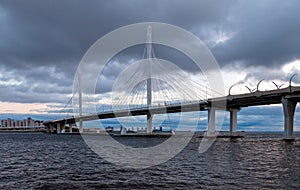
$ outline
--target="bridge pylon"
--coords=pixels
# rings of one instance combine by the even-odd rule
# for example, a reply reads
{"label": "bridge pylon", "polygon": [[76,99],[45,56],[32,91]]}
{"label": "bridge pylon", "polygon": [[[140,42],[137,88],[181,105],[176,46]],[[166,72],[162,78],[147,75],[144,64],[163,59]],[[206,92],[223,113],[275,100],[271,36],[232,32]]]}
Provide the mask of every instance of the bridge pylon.
{"label": "bridge pylon", "polygon": [[[152,38],[152,27],[150,26],[148,26],[147,31],[147,59],[149,60],[148,65],[147,75],[147,105],[150,111],[150,107],[152,102],[152,79],[151,81],[152,73],[152,63],[153,55]],[[152,123],[153,117],[151,113],[149,112],[147,115],[147,133],[151,134],[152,132]]]}
{"label": "bridge pylon", "polygon": [[[79,89],[78,93],[79,97],[78,102],[79,100],[79,117],[82,117],[82,82],[81,73],[79,70],[78,75]],[[79,121],[79,132],[82,133],[83,131],[83,121],[81,118]]]}

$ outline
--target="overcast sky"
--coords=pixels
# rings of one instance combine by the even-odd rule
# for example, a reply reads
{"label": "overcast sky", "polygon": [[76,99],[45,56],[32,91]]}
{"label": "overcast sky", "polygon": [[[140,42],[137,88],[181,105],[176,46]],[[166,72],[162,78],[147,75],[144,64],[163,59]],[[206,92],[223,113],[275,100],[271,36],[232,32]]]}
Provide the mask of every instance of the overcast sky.
{"label": "overcast sky", "polygon": [[[239,0],[213,1],[215,0],[199,1],[153,0],[149,1],[141,0],[112,0],[100,1],[66,0],[62,1],[42,0],[1,0],[0,5],[0,109],[1,113],[18,113],[35,112],[61,106],[67,103],[71,95],[74,76],[78,65],[83,55],[94,42],[111,31],[125,25],[141,22],[163,22],[179,26],[191,32],[204,41],[217,60],[224,74],[225,84],[227,88],[235,82],[240,82],[242,87],[236,87],[237,92],[246,85],[253,87],[261,79],[265,79],[263,88],[271,88],[271,80],[286,84],[291,74],[298,73],[294,80],[296,84],[300,82],[300,14],[299,10],[300,0],[261,0],[257,1]],[[112,69],[118,69],[117,63]]]}

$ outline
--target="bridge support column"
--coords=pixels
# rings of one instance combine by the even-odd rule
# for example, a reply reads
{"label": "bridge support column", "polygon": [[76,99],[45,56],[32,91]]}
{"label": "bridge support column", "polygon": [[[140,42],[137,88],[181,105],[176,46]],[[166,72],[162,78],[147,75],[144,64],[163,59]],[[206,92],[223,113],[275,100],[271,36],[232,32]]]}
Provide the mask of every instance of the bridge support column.
{"label": "bridge support column", "polygon": [[56,129],[58,135],[61,131],[61,124],[59,122],[56,126],[57,131]]}
{"label": "bridge support column", "polygon": [[285,135],[284,136],[284,140],[292,140],[294,139],[293,135],[294,121],[295,110],[296,108],[297,102],[290,99],[284,98],[282,98],[283,109],[284,113],[284,131]]}
{"label": "bridge support column", "polygon": [[233,136],[237,135],[237,114],[240,109],[231,109],[230,112],[230,135]]}
{"label": "bridge support column", "polygon": [[208,111],[208,129],[207,136],[214,137],[215,135],[215,116],[216,112],[215,108],[209,108]]}
{"label": "bridge support column", "polygon": [[66,124],[64,124],[61,128],[60,133],[64,133],[65,131]]}
{"label": "bridge support column", "polygon": [[152,133],[152,121],[153,117],[151,113],[148,113],[147,116],[147,133],[150,134]]}
{"label": "bridge support column", "polygon": [[[80,119],[79,124],[80,125],[79,128],[79,132],[82,133],[83,131],[83,123],[82,119]],[[71,128],[70,127],[70,129],[71,129]]]}
{"label": "bridge support column", "polygon": [[50,133],[54,133],[54,124],[50,124]]}
{"label": "bridge support column", "polygon": [[[46,133],[50,133],[50,125],[47,126],[46,124],[45,129],[46,129]],[[25,128],[25,127],[24,126],[24,128]]]}

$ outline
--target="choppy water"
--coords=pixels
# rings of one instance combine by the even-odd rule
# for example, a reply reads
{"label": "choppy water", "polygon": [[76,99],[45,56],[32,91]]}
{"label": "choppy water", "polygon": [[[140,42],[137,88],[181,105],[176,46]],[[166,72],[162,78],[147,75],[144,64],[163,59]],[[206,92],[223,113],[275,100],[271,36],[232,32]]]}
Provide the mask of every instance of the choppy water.
{"label": "choppy water", "polygon": [[[245,138],[236,140],[218,139],[208,151],[202,154],[198,154],[199,138],[194,138],[184,150],[174,158],[163,164],[142,170],[124,169],[107,162],[89,149],[80,136],[76,135],[21,134],[0,134],[0,189],[96,189],[100,188],[147,189],[268,189],[300,189],[300,140],[290,143],[281,141],[281,134],[267,134],[259,133],[257,134],[246,134]],[[146,142],[155,144],[162,139],[150,138]],[[132,138],[122,138],[123,143],[132,143]]]}

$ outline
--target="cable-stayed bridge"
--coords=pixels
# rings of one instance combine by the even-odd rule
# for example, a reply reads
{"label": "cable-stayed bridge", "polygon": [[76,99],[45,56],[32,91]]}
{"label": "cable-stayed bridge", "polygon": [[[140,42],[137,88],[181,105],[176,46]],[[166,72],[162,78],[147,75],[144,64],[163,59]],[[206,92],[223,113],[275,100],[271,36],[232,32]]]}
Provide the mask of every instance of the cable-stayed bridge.
{"label": "cable-stayed bridge", "polygon": [[[231,95],[231,87],[227,96],[223,95],[215,89],[208,88],[208,84],[205,85],[200,82],[195,82],[188,77],[190,76],[178,72],[178,68],[169,65],[169,63],[162,60],[156,59],[153,49],[151,27],[149,27],[147,34],[147,42],[144,51],[144,61],[132,65],[131,70],[126,70],[116,81],[116,83],[120,82],[113,94],[112,109],[105,111],[99,111],[93,114],[84,114],[83,95],[83,88],[81,84],[82,79],[80,71],[77,74],[78,82],[77,86],[78,102],[77,108],[79,113],[77,116],[45,122],[44,124],[48,132],[52,132],[60,133],[63,128],[67,125],[71,129],[76,122],[80,122],[79,131],[83,132],[83,122],[88,121],[120,117],[127,117],[144,115],[147,116],[147,134],[151,134],[153,130],[152,125],[153,115],[183,112],[208,111],[208,129],[207,136],[215,136],[216,120],[216,110],[224,110],[230,112],[230,131],[233,136],[237,131],[237,114],[240,109],[244,107],[277,104],[282,104],[284,112],[284,130],[286,139],[293,139],[294,118],[296,106],[300,99],[300,87],[295,87],[291,85],[292,78],[296,75],[292,75],[288,88],[281,88],[275,83],[277,90],[259,91],[259,85],[262,81],[257,84],[257,88],[254,90],[249,89],[249,93]],[[172,73],[167,76],[166,73]]]}
{"label": "cable-stayed bridge", "polygon": [[298,102],[300,102],[300,87],[295,87],[291,86],[286,88],[266,91],[259,91],[237,95],[229,95],[222,97],[208,99],[204,101],[182,104],[164,105],[153,107],[138,108],[115,111],[110,111],[102,112],[97,114],[81,116],[82,117],[73,117],[50,121],[44,123],[50,132],[50,129],[59,132],[65,124],[72,124],[79,121],[87,121],[120,117],[138,116],[140,115],[174,113],[183,112],[204,111],[208,111],[208,116],[209,120],[208,127],[208,134],[213,135],[215,130],[215,111],[219,109],[230,111],[230,131],[233,136],[237,129],[237,114],[240,109],[244,107],[278,104],[282,104],[284,112],[284,131],[286,139],[293,139],[293,134],[295,109]]}

